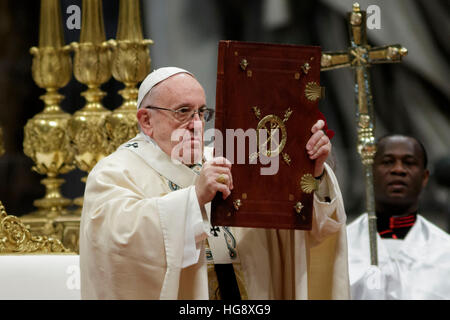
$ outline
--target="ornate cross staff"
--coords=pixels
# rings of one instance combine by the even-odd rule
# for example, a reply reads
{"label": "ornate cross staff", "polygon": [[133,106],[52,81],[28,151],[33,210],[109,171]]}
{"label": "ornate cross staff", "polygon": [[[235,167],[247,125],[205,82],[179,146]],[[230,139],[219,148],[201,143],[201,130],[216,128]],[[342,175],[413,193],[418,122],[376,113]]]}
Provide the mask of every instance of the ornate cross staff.
{"label": "ornate cross staff", "polygon": [[353,11],[348,14],[350,41],[350,47],[348,51],[342,52],[323,52],[321,59],[321,71],[325,71],[345,67],[352,67],[355,71],[355,90],[358,139],[357,149],[361,157],[365,170],[366,208],[369,218],[369,232],[371,263],[373,265],[378,265],[375,206],[373,186],[373,175],[372,166],[374,157],[376,150],[374,131],[375,127],[373,115],[373,101],[370,86],[370,79],[368,69],[372,64],[401,62],[401,58],[407,54],[407,49],[399,45],[392,45],[372,48],[367,44],[366,27],[366,11],[361,11],[358,3],[353,3]]}

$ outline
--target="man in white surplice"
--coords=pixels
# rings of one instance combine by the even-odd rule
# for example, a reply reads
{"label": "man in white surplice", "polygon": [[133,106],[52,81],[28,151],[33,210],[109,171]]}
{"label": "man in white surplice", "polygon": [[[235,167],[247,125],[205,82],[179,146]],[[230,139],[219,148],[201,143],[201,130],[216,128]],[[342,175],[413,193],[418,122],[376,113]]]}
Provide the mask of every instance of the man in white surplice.
{"label": "man in white surplice", "polygon": [[[325,162],[331,149],[330,141],[323,131],[324,121],[320,120],[314,125],[306,149],[311,159],[315,160],[315,175],[320,181],[319,191],[314,195],[313,229],[309,231],[275,230],[247,228],[226,228],[212,229],[209,222],[211,201],[218,191],[226,198],[234,187],[230,161],[223,158],[213,158],[211,149],[203,146],[203,125],[213,113],[206,108],[205,91],[190,72],[174,67],[160,68],[148,75],[139,88],[137,116],[141,132],[95,166],[87,178],[80,230],[81,295],[85,299],[208,299],[214,297],[214,277],[209,268],[211,260],[216,264],[233,263],[241,298],[260,299],[349,299],[349,288],[346,235],[345,224],[346,218],[341,195],[336,178]],[[180,141],[172,141],[171,136],[176,129],[183,129],[189,134]],[[218,230],[222,237],[214,238]],[[182,161],[172,161],[172,156]]]}
{"label": "man in white surplice", "polygon": [[379,140],[373,166],[377,222],[378,267],[370,265],[368,229],[368,218],[365,213],[348,226],[349,266],[352,299],[450,299],[450,236],[418,214],[419,196],[428,181],[427,156],[425,148],[416,138],[400,135],[388,135]]}

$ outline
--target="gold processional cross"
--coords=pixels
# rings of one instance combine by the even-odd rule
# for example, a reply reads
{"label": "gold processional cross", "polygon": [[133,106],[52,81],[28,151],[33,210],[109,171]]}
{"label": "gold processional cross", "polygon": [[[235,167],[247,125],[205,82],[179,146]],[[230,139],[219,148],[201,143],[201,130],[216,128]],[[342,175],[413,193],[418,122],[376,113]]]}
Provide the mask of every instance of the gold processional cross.
{"label": "gold processional cross", "polygon": [[366,208],[369,218],[369,233],[371,264],[378,265],[378,260],[376,236],[377,235],[373,181],[373,173],[372,169],[373,161],[376,150],[376,143],[374,135],[375,126],[373,115],[373,102],[370,85],[370,79],[368,69],[372,64],[401,62],[402,57],[407,56],[407,49],[399,45],[392,45],[372,48],[367,44],[366,25],[366,11],[361,11],[358,3],[354,3],[352,12],[348,13],[348,23],[350,38],[350,47],[348,51],[340,52],[323,52],[321,59],[321,71],[326,71],[344,67],[352,67],[355,71],[355,91],[357,124],[358,138],[357,149],[361,157],[365,170]]}

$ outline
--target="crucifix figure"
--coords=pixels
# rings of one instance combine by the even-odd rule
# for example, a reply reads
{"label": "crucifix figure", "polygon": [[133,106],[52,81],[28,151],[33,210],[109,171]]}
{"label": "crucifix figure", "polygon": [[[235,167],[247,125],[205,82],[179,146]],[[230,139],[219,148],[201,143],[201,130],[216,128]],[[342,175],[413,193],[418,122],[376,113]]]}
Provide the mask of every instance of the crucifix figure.
{"label": "crucifix figure", "polygon": [[372,265],[378,265],[376,234],[377,232],[376,225],[375,204],[373,188],[373,177],[372,166],[374,157],[376,150],[374,132],[375,127],[373,113],[373,102],[370,85],[370,78],[368,69],[372,64],[401,62],[402,57],[406,56],[408,50],[400,45],[391,45],[371,48],[367,43],[366,26],[366,11],[361,11],[358,3],[354,3],[352,12],[348,14],[350,45],[348,51],[338,52],[323,52],[321,59],[321,71],[325,71],[345,67],[352,67],[355,71],[355,91],[358,138],[357,148],[362,160],[365,170],[366,208],[369,218],[369,231],[371,262]]}

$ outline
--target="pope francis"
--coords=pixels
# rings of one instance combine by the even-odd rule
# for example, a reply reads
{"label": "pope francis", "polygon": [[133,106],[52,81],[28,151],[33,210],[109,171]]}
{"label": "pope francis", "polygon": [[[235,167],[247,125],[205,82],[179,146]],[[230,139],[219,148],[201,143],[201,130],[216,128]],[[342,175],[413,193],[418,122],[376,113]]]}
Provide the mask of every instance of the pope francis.
{"label": "pope francis", "polygon": [[[90,173],[87,180],[80,229],[81,296],[85,299],[349,299],[349,289],[345,213],[341,194],[335,175],[325,162],[331,150],[331,143],[323,130],[325,123],[321,119],[312,127],[310,139],[305,147],[311,159],[315,160],[314,174],[319,181],[319,189],[314,195],[313,226],[311,231],[223,227],[210,228],[210,202],[218,191],[226,199],[234,188],[230,162],[224,158],[212,156],[211,148],[203,146],[204,123],[212,117],[213,111],[207,108],[204,90],[192,74],[180,68],[168,67],[152,71],[139,87],[137,118],[141,132],[97,164]],[[172,134],[178,130],[185,132],[181,139],[174,139]]]}

